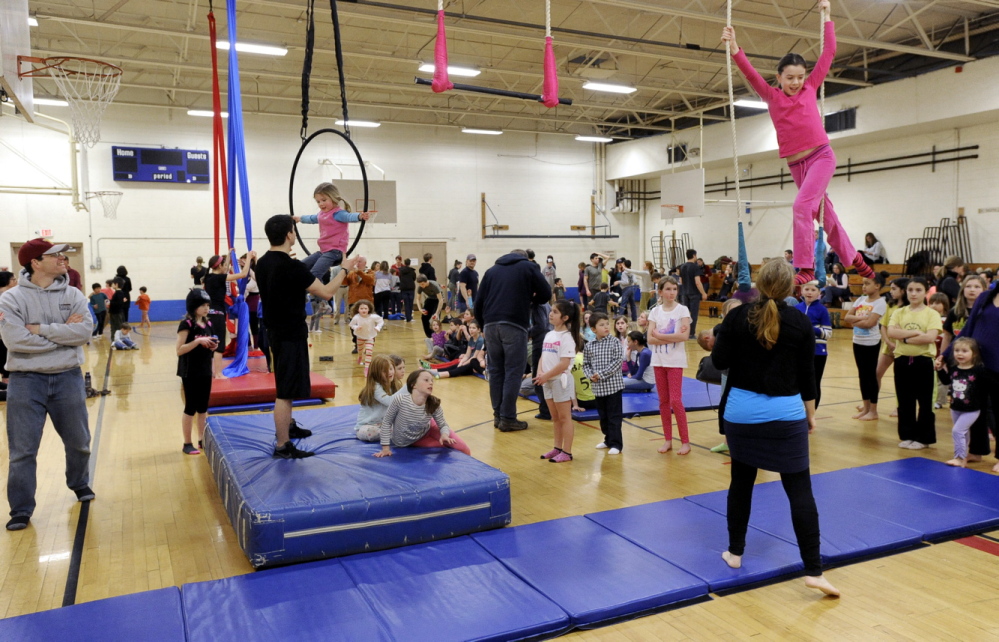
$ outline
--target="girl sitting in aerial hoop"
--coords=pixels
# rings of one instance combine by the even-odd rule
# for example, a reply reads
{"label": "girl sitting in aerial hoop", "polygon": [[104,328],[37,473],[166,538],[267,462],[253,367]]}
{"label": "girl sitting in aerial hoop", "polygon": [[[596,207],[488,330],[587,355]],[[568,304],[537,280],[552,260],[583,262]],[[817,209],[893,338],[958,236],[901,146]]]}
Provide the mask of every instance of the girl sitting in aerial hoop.
{"label": "girl sitting in aerial hoop", "polygon": [[[836,47],[834,23],[826,19],[824,26],[824,47],[811,73],[807,73],[804,59],[797,53],[788,53],[778,62],[777,71],[778,88],[770,86],[751,65],[745,53],[737,46],[734,28],[729,25],[723,29],[722,40],[728,43],[734,60],[751,86],[766,103],[777,134],[780,157],[786,159],[793,179],[800,190],[793,204],[794,265],[798,270],[796,284],[801,285],[814,279],[814,220],[819,220],[820,202],[825,199],[823,224],[832,247],[844,263],[849,262],[863,278],[873,278],[875,274],[849,239],[837,217],[826,191],[836,168],[836,159],[824,128],[823,115],[818,112],[816,93],[831,67]],[[819,4],[823,17],[827,17],[830,4],[828,0],[822,0]]]}
{"label": "girl sitting in aerial hoop", "polygon": [[348,246],[349,234],[348,224],[359,220],[368,221],[369,212],[352,213],[346,200],[341,196],[337,187],[331,183],[325,182],[317,186],[314,193],[315,200],[320,209],[318,214],[293,217],[296,223],[319,224],[320,235],[317,242],[319,250],[303,260],[313,275],[325,283],[328,282],[328,273],[332,267],[340,265]]}

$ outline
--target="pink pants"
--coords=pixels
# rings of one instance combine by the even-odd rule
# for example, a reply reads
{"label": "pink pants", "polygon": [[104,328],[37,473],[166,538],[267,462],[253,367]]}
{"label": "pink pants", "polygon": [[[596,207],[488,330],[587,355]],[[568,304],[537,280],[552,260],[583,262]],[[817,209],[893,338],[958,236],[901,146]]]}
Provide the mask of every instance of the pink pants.
{"label": "pink pants", "polygon": [[827,144],[819,147],[809,155],[788,165],[792,177],[799,190],[793,205],[793,235],[794,267],[799,268],[815,269],[814,246],[814,221],[819,221],[819,205],[824,195],[825,202],[823,227],[829,244],[846,268],[850,268],[858,254],[837,217],[826,191],[836,168],[836,157],[831,147]]}
{"label": "pink pants", "polygon": [[684,444],[689,443],[689,439],[686,412],[682,400],[682,391],[683,369],[676,367],[665,367],[655,366],[654,371],[664,436],[668,445],[672,442],[672,414],[675,414],[681,441]]}
{"label": "pink pants", "polygon": [[[435,419],[430,419],[430,427],[426,435],[412,444],[410,446],[423,448],[434,447],[441,447],[440,438],[441,440],[441,433]],[[466,442],[452,430],[451,436],[455,441],[449,447],[470,456],[470,450]]]}

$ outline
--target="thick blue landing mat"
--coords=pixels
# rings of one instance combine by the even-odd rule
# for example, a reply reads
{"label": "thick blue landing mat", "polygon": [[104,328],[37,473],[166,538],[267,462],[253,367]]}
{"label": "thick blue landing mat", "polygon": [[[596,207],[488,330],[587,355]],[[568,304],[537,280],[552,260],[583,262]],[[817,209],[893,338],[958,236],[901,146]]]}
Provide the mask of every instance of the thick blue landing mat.
{"label": "thick blue landing mat", "polygon": [[[856,510],[857,498],[845,492],[834,500],[835,488],[831,488],[822,501],[817,500],[820,519],[822,561],[827,564],[841,563],[849,560],[917,546],[922,542],[923,533]],[[780,481],[755,485],[750,526],[795,545],[797,541],[793,529],[787,497]],[[685,499],[723,515],[727,513],[727,490],[688,497]],[[822,477],[816,474],[813,478],[813,483]]]}
{"label": "thick blue landing mat", "polygon": [[182,642],[186,640],[180,590],[175,587],[161,589],[116,597],[0,620],[0,640],[49,642],[59,640],[72,640],[76,642],[131,642],[139,640],[146,642]]}
{"label": "thick blue landing mat", "polygon": [[344,558],[340,561],[393,638],[402,642],[444,642],[450,640],[514,640],[560,633],[569,627],[569,617],[551,601],[525,583],[469,537]]}
{"label": "thick blue landing mat", "polygon": [[919,457],[905,459],[866,466],[858,469],[869,475],[873,475],[963,501],[992,509],[999,510],[999,477],[980,471],[948,466],[944,463]]}
{"label": "thick blue landing mat", "polygon": [[801,571],[803,567],[797,547],[751,527],[747,534],[747,545],[741,569],[730,569],[720,556],[728,547],[727,519],[718,513],[683,499],[676,499],[586,515],[590,519],[653,553],[663,559],[706,582],[712,592],[758,583]]}
{"label": "thick blue landing mat", "polygon": [[184,611],[187,617],[187,639],[191,642],[214,642],[222,640],[236,640],[240,642],[272,642],[280,640],[362,640],[377,642],[392,640],[386,629],[338,560],[325,560],[207,582],[187,584],[183,587]]}
{"label": "thick blue landing mat", "polygon": [[[688,411],[696,411],[713,409],[717,408],[721,398],[721,390],[720,386],[705,383],[684,376],[682,389],[684,407]],[[623,414],[625,418],[660,414],[658,393],[654,390],[646,393],[625,393],[622,397]],[[599,419],[599,413],[595,409],[572,413],[573,419],[580,421]],[[538,403],[537,397],[533,394],[525,398],[531,401]]]}
{"label": "thick blue landing mat", "polygon": [[242,548],[255,567],[326,558],[440,539],[503,526],[511,522],[509,478],[502,472],[456,450],[441,448],[397,448],[391,458],[374,459],[380,445],[358,441],[353,432],[358,405],[295,412],[296,419],[315,434],[299,442],[300,447],[318,453],[313,457],[294,461],[273,458],[274,430],[272,414],[209,417],[205,449],[224,505]]}
{"label": "thick blue landing mat", "polygon": [[[585,517],[577,516],[471,535],[471,537],[507,567],[568,613],[573,625],[583,627],[603,621],[632,615],[707,595],[707,584]],[[557,546],[557,554],[553,554],[553,545]]]}

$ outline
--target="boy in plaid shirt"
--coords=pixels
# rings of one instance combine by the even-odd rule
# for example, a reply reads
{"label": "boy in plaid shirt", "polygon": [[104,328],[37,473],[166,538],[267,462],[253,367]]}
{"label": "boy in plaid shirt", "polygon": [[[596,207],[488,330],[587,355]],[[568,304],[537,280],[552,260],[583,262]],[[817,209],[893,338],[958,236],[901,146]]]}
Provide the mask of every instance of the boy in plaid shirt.
{"label": "boy in plaid shirt", "polygon": [[617,455],[623,450],[622,427],[623,412],[622,407],[622,392],[624,385],[622,374],[623,351],[619,340],[611,334],[611,323],[607,313],[595,312],[590,316],[589,323],[596,336],[596,340],[587,343],[584,349],[584,374],[591,380],[600,418],[600,426],[604,436],[604,441],[596,446],[597,449],[609,449],[608,454]]}

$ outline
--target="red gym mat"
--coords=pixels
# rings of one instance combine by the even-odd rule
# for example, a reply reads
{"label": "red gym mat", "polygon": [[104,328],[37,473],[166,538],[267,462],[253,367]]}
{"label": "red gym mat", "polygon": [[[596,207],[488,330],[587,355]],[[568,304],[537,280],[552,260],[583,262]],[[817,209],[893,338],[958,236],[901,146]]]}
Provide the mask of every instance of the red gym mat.
{"label": "red gym mat", "polygon": [[[276,392],[274,375],[270,373],[252,371],[248,374],[234,378],[213,380],[211,393],[209,401],[209,407],[272,402],[276,400]],[[331,399],[335,397],[336,385],[329,379],[316,373],[310,373],[311,387],[311,394],[306,398],[324,398]]]}

